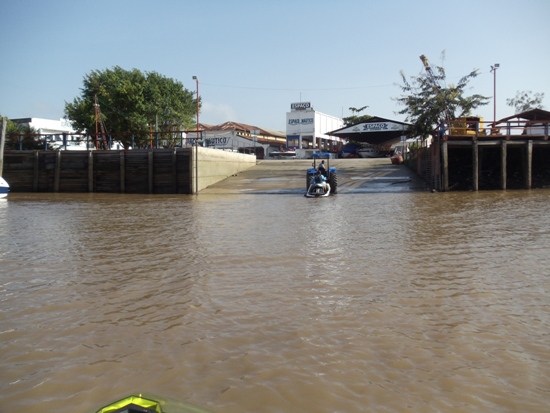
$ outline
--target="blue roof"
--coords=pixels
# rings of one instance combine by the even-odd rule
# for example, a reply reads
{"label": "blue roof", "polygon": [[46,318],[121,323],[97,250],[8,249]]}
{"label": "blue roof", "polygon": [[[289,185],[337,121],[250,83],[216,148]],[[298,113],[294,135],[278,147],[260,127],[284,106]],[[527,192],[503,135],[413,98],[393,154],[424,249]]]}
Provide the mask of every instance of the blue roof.
{"label": "blue roof", "polygon": [[316,152],[315,154],[314,152],[312,156],[316,158],[320,158],[322,157],[329,158],[331,157],[331,153],[329,152]]}

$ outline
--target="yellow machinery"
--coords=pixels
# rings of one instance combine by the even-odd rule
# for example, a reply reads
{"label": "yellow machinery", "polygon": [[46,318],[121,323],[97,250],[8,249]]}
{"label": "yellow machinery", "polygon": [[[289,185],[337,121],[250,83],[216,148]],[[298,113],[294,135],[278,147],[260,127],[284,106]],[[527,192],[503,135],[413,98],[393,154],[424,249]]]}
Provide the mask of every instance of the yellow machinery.
{"label": "yellow machinery", "polygon": [[454,136],[474,136],[484,134],[483,123],[483,118],[479,117],[465,117],[463,118],[459,118],[450,122],[449,129],[449,135]]}

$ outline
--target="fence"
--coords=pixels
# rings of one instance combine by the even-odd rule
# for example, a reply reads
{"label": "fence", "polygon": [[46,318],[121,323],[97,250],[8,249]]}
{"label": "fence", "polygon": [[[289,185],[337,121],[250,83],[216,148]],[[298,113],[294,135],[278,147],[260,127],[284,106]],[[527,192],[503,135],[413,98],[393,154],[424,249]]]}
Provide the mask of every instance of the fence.
{"label": "fence", "polygon": [[113,133],[105,136],[75,133],[39,134],[6,134],[5,148],[11,150],[55,150],[59,149],[68,150],[109,149],[122,149],[129,148],[142,149],[177,148],[192,147],[197,139],[195,135],[187,137],[185,132],[181,131],[175,131],[171,132]]}

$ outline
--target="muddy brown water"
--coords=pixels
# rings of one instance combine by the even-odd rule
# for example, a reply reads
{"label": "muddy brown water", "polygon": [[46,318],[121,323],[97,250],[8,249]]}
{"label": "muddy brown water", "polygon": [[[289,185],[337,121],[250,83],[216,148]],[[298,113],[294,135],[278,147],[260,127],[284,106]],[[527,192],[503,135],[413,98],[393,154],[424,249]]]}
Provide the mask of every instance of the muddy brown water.
{"label": "muddy brown water", "polygon": [[[239,176],[197,196],[154,196],[98,194],[10,194],[0,205],[0,412],[89,412],[121,396],[142,391],[185,400],[217,412],[547,412],[550,401],[550,194],[549,190],[435,194],[413,188],[403,177],[388,179],[391,171],[372,172],[370,181],[362,171],[342,170],[342,190],[337,196],[310,200],[288,183],[279,186],[277,174],[261,176],[262,184],[247,192],[244,181],[259,171]],[[299,171],[287,179],[305,185],[305,175]]]}

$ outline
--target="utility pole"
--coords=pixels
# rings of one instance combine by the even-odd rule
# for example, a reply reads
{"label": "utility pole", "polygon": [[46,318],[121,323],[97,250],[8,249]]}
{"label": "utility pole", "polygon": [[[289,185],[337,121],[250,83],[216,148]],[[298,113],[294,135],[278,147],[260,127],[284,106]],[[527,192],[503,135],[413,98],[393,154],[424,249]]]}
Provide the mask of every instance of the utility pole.
{"label": "utility pole", "polygon": [[196,82],[196,131],[195,154],[195,194],[198,194],[199,190],[198,166],[198,157],[199,135],[199,79],[197,76],[193,76],[193,78]]}
{"label": "utility pole", "polygon": [[198,144],[199,136],[199,78],[196,76],[191,77],[196,81],[196,134],[197,142]]}
{"label": "utility pole", "polygon": [[499,63],[497,63],[492,66],[491,67],[491,72],[493,73],[494,77],[494,93],[493,97],[494,107],[494,115],[493,117],[494,125],[496,125],[496,71],[499,67],[500,66]]}

